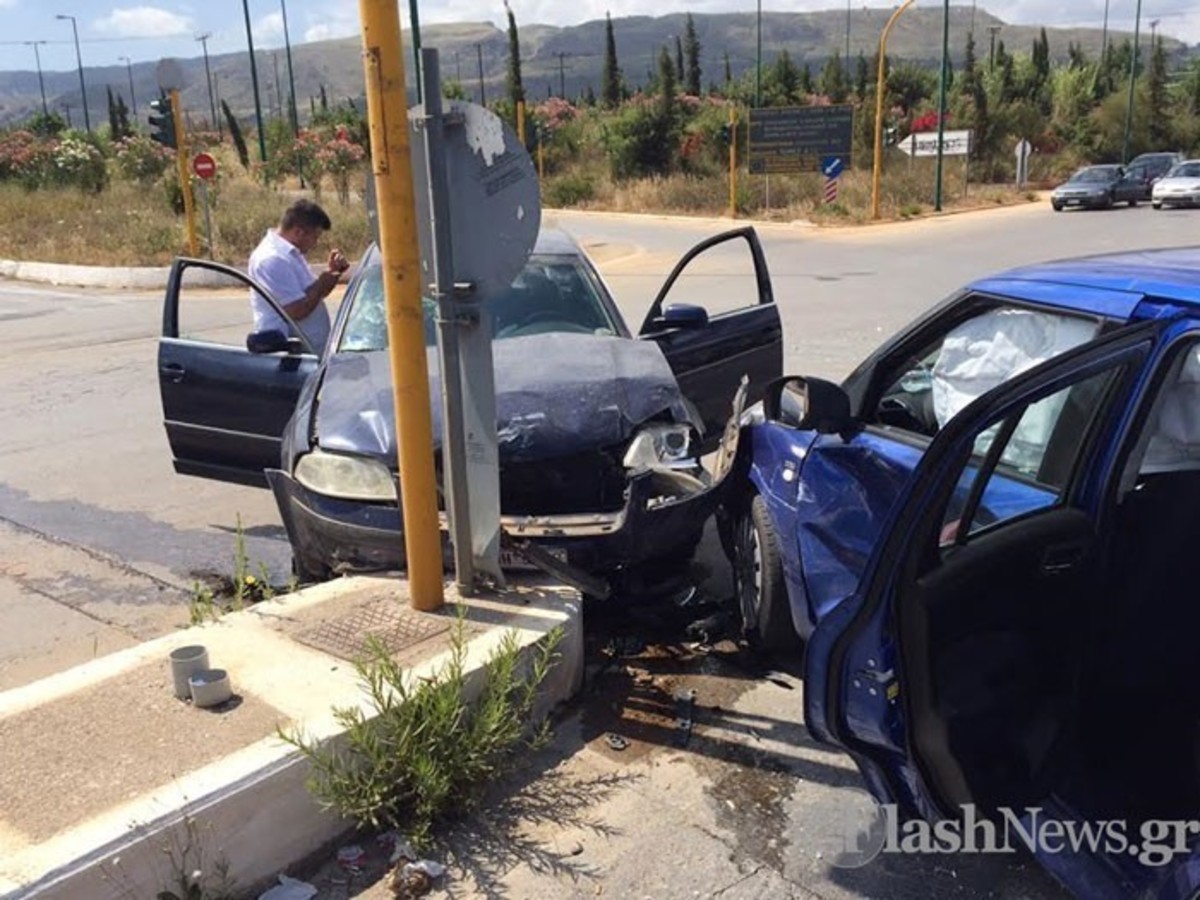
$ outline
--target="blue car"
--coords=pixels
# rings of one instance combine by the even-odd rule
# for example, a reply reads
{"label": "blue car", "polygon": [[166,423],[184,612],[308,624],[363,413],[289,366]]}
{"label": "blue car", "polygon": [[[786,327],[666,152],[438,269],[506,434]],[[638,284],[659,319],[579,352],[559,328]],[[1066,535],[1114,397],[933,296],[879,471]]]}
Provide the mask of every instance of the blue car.
{"label": "blue car", "polygon": [[776,650],[804,643],[805,719],[815,737],[852,755],[876,801],[916,828],[962,820],[966,808],[995,822],[1115,823],[1101,840],[1068,851],[1057,841],[1027,843],[1041,862],[1080,897],[1200,898],[1200,693],[1193,684],[1200,609],[1192,556],[1200,530],[1200,248],[1097,256],[1015,269],[970,284],[887,342],[841,383],[787,376],[769,385],[762,400],[739,414],[731,496],[724,500],[721,534],[732,560],[743,628],[751,642]]}

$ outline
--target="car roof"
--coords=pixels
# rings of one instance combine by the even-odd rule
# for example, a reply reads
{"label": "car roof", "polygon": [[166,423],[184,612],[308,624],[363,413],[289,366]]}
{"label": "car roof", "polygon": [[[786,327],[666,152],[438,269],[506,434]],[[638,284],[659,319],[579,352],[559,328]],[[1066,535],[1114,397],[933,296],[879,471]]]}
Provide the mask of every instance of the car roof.
{"label": "car roof", "polygon": [[[1021,283],[1074,288],[1151,297],[1200,307],[1200,246],[1121,252],[1045,262],[1011,269],[972,283],[970,287],[979,290],[1002,290],[1005,283],[1015,287]],[[1093,309],[1093,305],[1081,299],[1076,300],[1071,291],[1056,290],[1051,293],[1049,301],[1064,308]]]}

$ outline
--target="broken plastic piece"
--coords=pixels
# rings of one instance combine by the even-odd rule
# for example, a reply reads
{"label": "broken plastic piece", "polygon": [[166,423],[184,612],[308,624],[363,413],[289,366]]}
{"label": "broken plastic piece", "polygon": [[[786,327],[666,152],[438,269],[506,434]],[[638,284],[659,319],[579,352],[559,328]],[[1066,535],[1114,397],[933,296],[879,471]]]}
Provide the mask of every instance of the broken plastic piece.
{"label": "broken plastic piece", "polygon": [[318,891],[316,887],[308,883],[280,874],[279,878],[280,884],[271,888],[259,895],[258,900],[310,900],[317,895]]}
{"label": "broken plastic piece", "polygon": [[409,864],[405,866],[406,873],[415,872],[423,873],[433,880],[437,880],[445,874],[446,870],[445,866],[432,860],[424,859]]}
{"label": "broken plastic piece", "polygon": [[606,740],[610,748],[618,751],[626,749],[629,745],[629,741],[616,733],[611,733],[606,736]]}

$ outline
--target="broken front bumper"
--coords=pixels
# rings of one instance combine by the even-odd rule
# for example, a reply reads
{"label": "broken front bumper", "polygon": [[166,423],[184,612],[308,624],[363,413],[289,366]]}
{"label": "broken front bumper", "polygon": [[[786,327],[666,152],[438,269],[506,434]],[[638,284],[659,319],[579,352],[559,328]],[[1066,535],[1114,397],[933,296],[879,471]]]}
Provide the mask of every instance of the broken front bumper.
{"label": "broken front bumper", "polygon": [[[626,505],[617,512],[500,517],[502,530],[517,541],[528,540],[548,549],[565,551],[571,565],[589,572],[603,573],[691,551],[719,500],[716,486],[703,484],[684,473],[645,471],[629,478]],[[397,504],[342,500],[308,490],[287,473],[278,469],[265,472],[277,501],[299,571],[315,575],[404,569],[405,565],[402,514]],[[448,538],[443,531],[443,564],[453,565]]]}

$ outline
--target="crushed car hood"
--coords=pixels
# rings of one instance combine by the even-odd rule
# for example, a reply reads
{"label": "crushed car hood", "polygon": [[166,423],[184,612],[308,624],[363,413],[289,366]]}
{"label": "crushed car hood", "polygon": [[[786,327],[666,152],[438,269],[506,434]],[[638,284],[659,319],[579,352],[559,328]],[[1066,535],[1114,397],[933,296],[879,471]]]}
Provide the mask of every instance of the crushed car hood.
{"label": "crushed car hood", "polygon": [[[506,339],[493,344],[500,462],[546,459],[618,444],[630,437],[639,425],[665,412],[675,421],[697,424],[659,347],[651,342],[601,335],[552,333]],[[394,416],[388,351],[336,354],[329,360],[317,398],[316,426],[317,444],[327,450],[385,457],[393,468],[396,464]],[[442,431],[441,389],[436,347],[427,348],[435,447],[440,446]]]}

